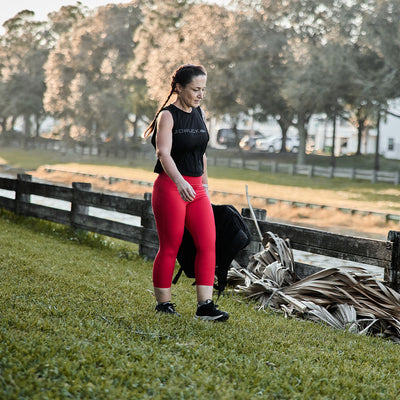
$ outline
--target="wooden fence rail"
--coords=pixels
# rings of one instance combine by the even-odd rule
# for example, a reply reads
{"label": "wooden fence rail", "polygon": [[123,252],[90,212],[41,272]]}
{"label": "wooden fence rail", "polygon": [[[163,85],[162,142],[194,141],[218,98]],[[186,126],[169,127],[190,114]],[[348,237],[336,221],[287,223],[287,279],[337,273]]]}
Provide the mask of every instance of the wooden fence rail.
{"label": "wooden fence rail", "polygon": [[[24,216],[34,217],[70,226],[74,228],[89,231],[139,244],[139,255],[149,259],[154,258],[158,248],[158,239],[151,204],[151,193],[146,193],[143,199],[136,199],[114,195],[92,192],[90,183],[73,183],[71,188],[35,182],[30,175],[19,174],[17,179],[0,177],[0,189],[7,192],[8,196],[0,194],[0,207]],[[390,230],[387,240],[377,240],[338,234],[302,227],[266,221],[266,210],[256,209],[257,222],[262,232],[271,232],[283,238],[288,238],[293,249],[295,249],[351,261],[373,265],[384,269],[384,281],[397,290],[400,290],[400,232]],[[243,209],[242,214],[252,233],[252,242],[239,253],[236,259],[242,265],[247,265],[249,257],[260,250],[260,242],[255,222],[250,217],[249,209]],[[39,196],[47,200],[54,199],[64,201],[68,206],[66,210],[32,201],[32,196]],[[118,212],[122,222],[91,215],[91,209]],[[295,263],[299,276],[305,276],[316,271],[318,267],[299,263]],[[139,216],[140,224],[124,223],[128,216]]]}
{"label": "wooden fence rail", "polygon": [[[150,194],[146,194],[143,200],[101,193],[91,192],[91,184],[74,182],[70,188],[35,182],[32,182],[32,176],[24,174],[19,174],[17,179],[0,178],[0,189],[15,192],[15,199],[8,197],[0,196],[0,206],[21,215],[33,217],[70,226],[77,229],[90,231],[139,244],[139,251],[142,256],[151,258],[155,256],[158,246],[158,237],[156,232],[154,218],[152,214]],[[90,215],[90,207],[103,210],[116,212],[126,216],[138,216],[142,223],[138,226]],[[33,195],[51,199],[61,200],[70,203],[69,211],[32,202]]]}
{"label": "wooden fence rail", "polygon": [[259,171],[266,171],[274,173],[286,173],[292,175],[305,175],[310,177],[317,176],[329,178],[342,178],[367,180],[373,183],[380,182],[390,183],[396,185],[400,184],[400,171],[381,171],[361,169],[351,168],[324,167],[309,165],[300,165],[284,163],[280,163],[276,161],[253,160],[237,158],[228,158],[208,156],[207,161],[208,165],[213,166],[222,166],[234,168],[240,168]]}
{"label": "wooden fence rail", "polygon": [[[334,210],[353,215],[362,215],[364,216],[369,215],[378,217],[386,222],[391,221],[400,222],[400,214],[394,214],[348,208],[340,207],[335,207],[324,204],[320,204],[305,202],[301,202],[293,200],[281,199],[262,196],[257,196],[249,195],[250,199],[255,199],[264,201],[265,205],[281,203],[297,208],[300,207],[318,209],[323,209]],[[75,175],[100,179],[111,184],[118,182],[125,182],[138,185],[152,187],[153,183],[148,181],[133,179],[108,176],[109,175],[101,175],[74,170],[48,166],[49,167],[45,167],[45,171],[49,173],[58,172],[71,173]],[[209,190],[212,195],[232,196],[236,196],[245,198],[245,193],[223,192],[224,191]]]}

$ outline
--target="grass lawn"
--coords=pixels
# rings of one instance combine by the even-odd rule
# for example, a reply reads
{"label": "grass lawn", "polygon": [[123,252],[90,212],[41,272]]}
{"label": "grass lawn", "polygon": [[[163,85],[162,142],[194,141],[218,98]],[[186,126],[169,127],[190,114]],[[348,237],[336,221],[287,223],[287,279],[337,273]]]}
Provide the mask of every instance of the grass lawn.
{"label": "grass lawn", "polygon": [[0,147],[0,165],[2,158],[5,163],[15,168],[20,168],[28,170],[32,170],[36,169],[40,166],[48,164],[62,163],[79,162],[88,164],[95,163],[93,164],[100,163],[104,165],[117,165],[123,167],[135,167],[140,166],[153,171],[154,165],[153,161],[138,159],[128,159],[113,157],[100,157],[91,155],[63,154],[60,152],[44,150],[31,149],[27,150],[22,148],[6,147]]}
{"label": "grass lawn", "polygon": [[193,318],[195,307],[195,291],[191,280],[182,277],[173,290],[173,301],[177,303],[181,318],[155,315],[155,302],[151,292],[151,263],[138,257],[135,245],[90,234],[76,233],[58,225],[17,217],[3,210],[0,214],[0,399],[9,399],[303,399],[398,399],[400,395],[399,382],[400,348],[393,343],[374,337],[359,336],[308,321],[287,319],[281,313],[257,311],[253,304],[230,292],[219,300],[220,307],[230,313],[231,317],[226,323],[199,322]]}

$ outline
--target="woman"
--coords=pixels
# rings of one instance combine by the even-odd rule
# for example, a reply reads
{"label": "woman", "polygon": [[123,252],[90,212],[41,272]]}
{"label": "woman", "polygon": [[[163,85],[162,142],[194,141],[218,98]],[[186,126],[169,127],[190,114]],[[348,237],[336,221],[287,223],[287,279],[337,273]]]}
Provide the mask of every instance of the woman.
{"label": "woman", "polygon": [[[218,310],[212,300],[215,269],[215,226],[213,213],[209,197],[205,152],[209,138],[203,112],[199,106],[205,94],[207,75],[203,66],[187,64],[177,69],[172,77],[170,92],[166,100],[145,132],[146,139],[152,134],[152,143],[156,150],[157,162],[154,171],[159,174],[154,183],[152,198],[152,203],[159,239],[159,250],[154,262],[153,273],[154,292],[157,301],[156,312],[179,315],[175,310],[176,305],[171,302],[171,287],[176,258],[182,239],[185,226],[192,236],[196,247],[195,272],[197,300],[198,304],[195,317],[205,320],[224,321],[230,317],[228,313]],[[166,106],[173,94],[176,94],[176,99],[170,105]]]}

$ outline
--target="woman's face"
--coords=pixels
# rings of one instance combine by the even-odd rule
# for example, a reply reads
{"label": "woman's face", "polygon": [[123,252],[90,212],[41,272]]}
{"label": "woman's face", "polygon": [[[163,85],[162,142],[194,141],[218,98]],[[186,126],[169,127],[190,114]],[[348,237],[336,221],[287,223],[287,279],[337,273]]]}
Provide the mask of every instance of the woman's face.
{"label": "woman's face", "polygon": [[200,75],[193,78],[191,82],[184,87],[179,84],[177,85],[178,93],[179,98],[183,106],[187,107],[191,107],[195,108],[199,106],[201,101],[205,95],[207,76],[205,75]]}

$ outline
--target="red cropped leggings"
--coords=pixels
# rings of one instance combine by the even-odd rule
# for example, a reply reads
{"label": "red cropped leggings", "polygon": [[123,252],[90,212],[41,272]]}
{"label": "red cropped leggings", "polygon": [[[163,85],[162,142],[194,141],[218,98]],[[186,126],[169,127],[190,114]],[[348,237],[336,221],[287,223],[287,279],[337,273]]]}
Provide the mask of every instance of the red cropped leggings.
{"label": "red cropped leggings", "polygon": [[153,286],[159,288],[167,288],[171,287],[176,260],[183,236],[185,225],[191,234],[196,248],[195,266],[194,264],[196,284],[210,286],[214,285],[215,263],[215,242],[216,238],[214,216],[209,198],[202,185],[202,177],[183,176],[190,183],[196,192],[196,198],[190,202],[186,202],[181,198],[176,186],[166,173],[162,172],[157,178],[153,186],[152,203],[159,239],[159,250],[154,261],[153,272]]}

